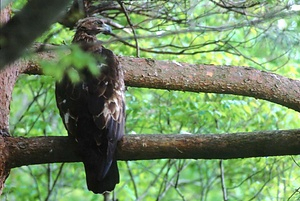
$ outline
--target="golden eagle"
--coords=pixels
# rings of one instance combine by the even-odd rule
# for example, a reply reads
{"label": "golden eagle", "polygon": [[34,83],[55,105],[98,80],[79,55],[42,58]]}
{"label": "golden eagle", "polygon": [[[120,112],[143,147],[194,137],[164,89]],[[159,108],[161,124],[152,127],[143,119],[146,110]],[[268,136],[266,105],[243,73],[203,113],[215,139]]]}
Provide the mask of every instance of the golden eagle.
{"label": "golden eagle", "polygon": [[70,137],[74,138],[78,143],[86,174],[87,188],[95,193],[103,193],[107,191],[112,191],[119,182],[119,174],[115,154],[117,143],[124,135],[125,113],[124,90],[124,81],[122,68],[113,52],[103,47],[101,41],[97,40],[96,35],[100,33],[106,34],[111,31],[110,27],[104,23],[104,21],[95,17],[89,17],[79,21],[77,27],[73,42],[79,45],[85,51],[92,53],[97,60],[97,65],[100,71],[98,75],[92,74],[87,67],[78,72],[82,81],[73,83],[66,73],[63,77],[62,80],[56,83],[56,101],[61,117]]}

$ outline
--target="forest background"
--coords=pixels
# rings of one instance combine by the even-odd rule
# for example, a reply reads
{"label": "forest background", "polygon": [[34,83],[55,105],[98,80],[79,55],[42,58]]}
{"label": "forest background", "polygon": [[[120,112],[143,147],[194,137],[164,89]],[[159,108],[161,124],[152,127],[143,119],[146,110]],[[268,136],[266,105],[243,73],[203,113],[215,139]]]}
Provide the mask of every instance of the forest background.
{"label": "forest background", "polygon": [[[146,1],[83,1],[92,3],[83,7],[84,14],[74,17],[79,19],[85,15],[93,15],[105,17],[113,28],[113,36],[98,37],[105,42],[105,46],[121,57],[128,56],[146,58],[149,64],[159,60],[164,60],[175,66],[184,66],[181,62],[198,65],[214,65],[218,68],[241,68],[241,74],[249,67],[297,80],[300,76],[299,60],[300,7],[296,1],[200,1],[194,0]],[[299,156],[266,156],[262,157],[224,160],[220,159],[209,160],[203,159],[173,159],[122,161],[118,162],[121,176],[121,182],[112,194],[115,199],[124,200],[300,200],[299,163]],[[170,90],[152,89],[155,85],[144,88],[127,86],[126,95],[126,135],[145,134],[216,134],[286,130],[299,128],[299,111],[264,100],[258,99],[255,94],[250,97],[217,93],[192,93],[185,89]],[[58,57],[54,60],[38,61],[45,75],[20,74],[13,91],[13,96],[10,108],[10,134],[15,137],[21,136],[26,137],[67,135],[56,107],[54,93],[54,82],[63,74],[57,67],[72,65],[79,65],[85,62],[94,65],[90,58],[75,47],[71,47],[73,51],[68,57],[63,52],[70,46],[74,33],[74,22],[68,24],[61,18],[34,42],[57,45]],[[12,169],[0,200],[96,200],[102,195],[94,195],[86,189],[83,167],[82,163],[53,163],[41,165],[30,165]],[[28,1],[17,0],[12,3],[13,15],[19,12]],[[177,78],[193,76],[183,69]],[[148,75],[154,79],[157,75],[150,69]]]}

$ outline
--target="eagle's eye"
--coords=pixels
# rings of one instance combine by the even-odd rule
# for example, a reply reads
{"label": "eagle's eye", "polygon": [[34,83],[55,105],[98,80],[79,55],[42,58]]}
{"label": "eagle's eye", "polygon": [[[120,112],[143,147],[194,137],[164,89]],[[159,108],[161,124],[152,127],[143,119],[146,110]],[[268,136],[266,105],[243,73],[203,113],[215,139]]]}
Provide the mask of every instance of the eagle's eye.
{"label": "eagle's eye", "polygon": [[95,24],[99,25],[103,25],[103,22],[101,21],[95,21]]}

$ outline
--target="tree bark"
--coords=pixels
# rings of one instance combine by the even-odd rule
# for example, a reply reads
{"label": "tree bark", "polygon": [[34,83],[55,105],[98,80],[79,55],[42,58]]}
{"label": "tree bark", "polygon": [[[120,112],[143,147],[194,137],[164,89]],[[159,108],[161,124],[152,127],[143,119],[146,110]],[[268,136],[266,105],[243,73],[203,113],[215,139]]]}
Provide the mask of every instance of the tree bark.
{"label": "tree bark", "polygon": [[5,139],[5,138],[0,135],[0,196],[2,193],[2,189],[3,191],[5,181],[9,174],[11,168],[7,167],[7,163],[6,163],[8,159],[8,150],[6,146]]}
{"label": "tree bark", "polygon": [[[4,153],[5,148],[5,144],[3,144],[3,140],[2,136],[8,136],[9,134],[9,124],[10,104],[12,96],[12,91],[15,83],[18,76],[18,72],[19,72],[17,68],[13,68],[13,66],[6,66],[6,68],[2,70],[0,70],[0,135],[2,139],[0,139],[0,195],[1,195],[4,184],[5,181],[9,174],[10,170],[11,169],[7,167],[7,154]],[[8,5],[7,7],[1,10],[0,15],[0,25],[4,24],[9,20],[11,11],[11,5]],[[1,50],[1,45],[0,48]]]}
{"label": "tree bark", "polygon": [[[117,156],[118,160],[142,160],[163,159],[167,158],[172,159],[228,159],[271,156],[294,155],[300,154],[300,130],[283,130],[279,131],[267,131],[247,133],[221,134],[209,134],[205,135],[197,134],[172,134],[166,135],[162,134],[140,135],[127,135],[118,143]],[[79,154],[79,150],[76,142],[67,137],[40,137],[26,138],[20,137],[16,138],[10,137],[0,137],[0,152],[2,151],[1,157],[5,156],[7,161],[7,166],[10,168],[18,167],[26,165],[61,162],[77,162],[81,161]]]}

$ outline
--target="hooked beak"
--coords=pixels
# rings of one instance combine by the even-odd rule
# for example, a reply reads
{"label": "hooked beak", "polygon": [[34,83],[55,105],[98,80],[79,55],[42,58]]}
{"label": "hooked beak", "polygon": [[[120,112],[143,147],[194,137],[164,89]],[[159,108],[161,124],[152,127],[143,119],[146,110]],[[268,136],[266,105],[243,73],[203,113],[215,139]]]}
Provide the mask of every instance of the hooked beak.
{"label": "hooked beak", "polygon": [[106,24],[103,24],[100,28],[99,26],[99,31],[103,33],[104,34],[108,34],[112,33],[112,30],[110,26]]}

